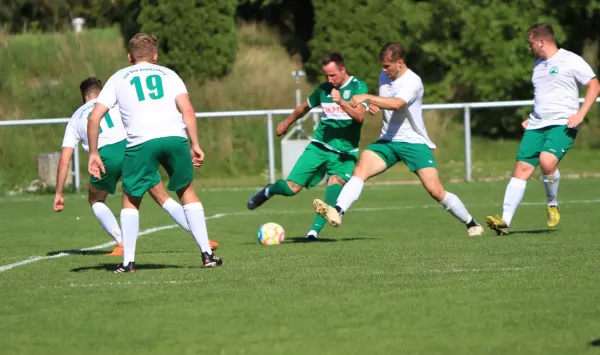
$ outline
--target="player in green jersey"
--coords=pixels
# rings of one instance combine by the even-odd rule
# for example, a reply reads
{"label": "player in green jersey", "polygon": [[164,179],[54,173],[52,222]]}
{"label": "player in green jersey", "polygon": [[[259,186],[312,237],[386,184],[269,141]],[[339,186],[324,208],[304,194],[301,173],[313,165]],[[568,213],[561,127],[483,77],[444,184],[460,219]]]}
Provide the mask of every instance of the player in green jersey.
{"label": "player in green jersey", "polygon": [[[366,104],[353,107],[348,103],[354,95],[366,94],[368,91],[365,82],[348,74],[345,67],[343,57],[338,53],[327,53],[322,60],[322,70],[328,81],[319,85],[304,103],[295,108],[293,112],[281,123],[277,127],[277,136],[285,134],[291,125],[310,111],[314,107],[321,106],[323,113],[321,121],[314,133],[311,141],[292,169],[287,179],[279,179],[273,184],[268,185],[250,197],[247,206],[250,210],[257,208],[274,195],[291,196],[295,195],[304,188],[310,189],[328,176],[328,184],[325,195],[325,201],[335,202],[342,189],[343,185],[350,179],[357,160],[361,129],[366,110]],[[310,230],[306,235],[307,241],[317,240],[318,234],[326,223],[324,218],[317,215]]]}

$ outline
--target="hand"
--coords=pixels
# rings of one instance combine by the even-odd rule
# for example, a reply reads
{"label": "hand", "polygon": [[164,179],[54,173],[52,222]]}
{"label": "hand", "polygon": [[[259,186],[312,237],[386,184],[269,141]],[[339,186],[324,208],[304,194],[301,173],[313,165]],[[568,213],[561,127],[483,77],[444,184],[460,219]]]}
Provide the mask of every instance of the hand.
{"label": "hand", "polygon": [[331,92],[331,97],[333,101],[339,105],[340,104],[342,100],[339,90],[334,88]]}
{"label": "hand", "polygon": [[586,116],[579,114],[581,113],[577,113],[572,115],[568,118],[567,125],[568,128],[575,128],[582,123],[585,117]]}
{"label": "hand", "polygon": [[525,130],[527,128],[528,124],[528,120],[524,120],[521,124],[523,129]]}
{"label": "hand", "polygon": [[284,122],[279,123],[276,129],[276,132],[278,137],[284,135],[287,131],[288,130],[290,125],[287,122],[287,120],[282,121]]}
{"label": "hand", "polygon": [[360,95],[354,95],[351,99],[350,103],[351,107],[355,108],[359,105],[366,101],[366,95],[362,94],[358,94]]}
{"label": "hand", "polygon": [[202,166],[205,155],[201,148],[197,145],[191,147],[191,153],[193,166],[194,168],[198,168]]}
{"label": "hand", "polygon": [[378,106],[371,104],[369,104],[368,110],[371,115],[374,115],[380,111],[380,108]]}
{"label": "hand", "polygon": [[60,212],[64,210],[64,199],[62,195],[63,194],[56,194],[55,197],[54,201],[53,206],[55,212]]}
{"label": "hand", "polygon": [[105,168],[101,159],[98,153],[90,153],[89,157],[88,168],[88,172],[93,176],[99,179],[101,178],[101,173],[106,173]]}

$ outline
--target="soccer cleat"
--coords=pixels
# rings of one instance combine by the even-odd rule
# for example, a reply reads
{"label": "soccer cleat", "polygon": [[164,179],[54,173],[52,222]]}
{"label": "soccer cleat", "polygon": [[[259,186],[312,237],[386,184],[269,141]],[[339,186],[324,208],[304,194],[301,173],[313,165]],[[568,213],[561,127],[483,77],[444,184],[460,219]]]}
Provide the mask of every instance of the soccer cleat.
{"label": "soccer cleat", "polygon": [[251,196],[247,204],[247,208],[250,210],[256,209],[260,206],[270,198],[266,194],[266,190],[270,185],[271,184],[267,185],[262,189],[255,193],[255,194]]}
{"label": "soccer cleat", "polygon": [[107,253],[103,255],[107,256],[123,256],[123,247],[122,243],[120,243],[113,249],[111,253]]}
{"label": "soccer cleat", "polygon": [[318,241],[317,240],[317,232],[313,230],[312,230],[308,232],[305,237],[306,242]]}
{"label": "soccer cleat", "polygon": [[478,224],[474,226],[468,227],[467,231],[469,236],[479,236],[484,234],[484,228],[480,225]]}
{"label": "soccer cleat", "polygon": [[341,216],[337,210],[323,201],[319,199],[315,199],[313,202],[313,206],[317,214],[318,214],[325,218],[332,227],[338,227],[341,223]]}
{"label": "soccer cleat", "polygon": [[209,254],[203,251],[202,256],[203,266],[206,267],[213,267],[221,266],[223,261],[222,260],[222,259],[214,254]]}
{"label": "soccer cleat", "polygon": [[547,225],[549,228],[553,228],[557,226],[559,224],[560,220],[560,210],[558,206],[548,206],[547,209]]}
{"label": "soccer cleat", "polygon": [[505,221],[504,221],[502,217],[498,216],[494,217],[495,216],[487,216],[486,221],[489,228],[493,230],[498,234],[496,235],[508,235],[509,233],[509,228]]}
{"label": "soccer cleat", "polygon": [[209,240],[209,243],[211,250],[215,250],[219,247],[219,243],[215,242],[216,241]]}
{"label": "soccer cleat", "polygon": [[116,271],[115,269],[114,273],[135,273],[136,271],[135,267],[134,262],[129,262],[125,267],[122,263],[118,265]]}

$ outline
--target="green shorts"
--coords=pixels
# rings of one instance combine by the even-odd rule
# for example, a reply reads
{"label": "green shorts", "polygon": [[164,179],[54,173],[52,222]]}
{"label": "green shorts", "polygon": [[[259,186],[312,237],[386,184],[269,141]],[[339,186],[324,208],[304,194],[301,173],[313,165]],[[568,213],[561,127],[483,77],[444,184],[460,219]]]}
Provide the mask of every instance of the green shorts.
{"label": "green shorts", "polygon": [[526,130],[524,134],[518,150],[516,160],[525,162],[535,167],[539,165],[539,157],[541,152],[547,152],[556,156],[560,161],[572,146],[579,130],[569,128],[563,124],[556,126],[550,126],[538,129]]}
{"label": "green shorts", "polygon": [[420,144],[383,140],[379,140],[366,147],[366,150],[370,150],[380,156],[386,162],[386,169],[401,161],[405,162],[411,172],[414,172],[427,167],[436,167],[434,158],[430,148],[425,144]]}
{"label": "green shorts", "polygon": [[177,191],[192,182],[194,174],[193,169],[190,148],[187,138],[174,136],[153,139],[142,143],[138,145],[126,148],[123,166],[123,190],[131,196],[140,197],[149,189],[157,185],[162,180],[158,171],[159,164],[163,166],[169,177],[168,189],[172,191]]}
{"label": "green shorts", "polygon": [[117,183],[122,175],[123,160],[124,160],[126,145],[126,140],[121,140],[123,141],[104,146],[99,149],[99,155],[102,160],[106,173],[101,175],[100,179],[95,178],[94,176],[90,176],[90,184],[95,188],[107,192],[112,195],[115,193]]}
{"label": "green shorts", "polygon": [[326,175],[330,176],[338,176],[346,181],[350,179],[357,161],[357,153],[338,153],[327,149],[314,142],[308,145],[293,167],[286,180],[293,182],[309,189],[317,185]]}

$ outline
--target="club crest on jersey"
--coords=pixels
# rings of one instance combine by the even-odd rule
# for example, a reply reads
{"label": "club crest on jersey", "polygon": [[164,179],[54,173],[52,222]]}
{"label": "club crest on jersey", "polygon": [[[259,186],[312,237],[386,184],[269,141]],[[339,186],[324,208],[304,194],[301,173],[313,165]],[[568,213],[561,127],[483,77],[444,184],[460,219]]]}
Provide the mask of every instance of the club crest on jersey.
{"label": "club crest on jersey", "polygon": [[554,76],[558,75],[559,71],[559,68],[556,66],[552,66],[554,67],[551,67],[549,72],[550,76]]}
{"label": "club crest on jersey", "polygon": [[342,96],[345,100],[348,100],[350,97],[350,90],[344,90]]}

